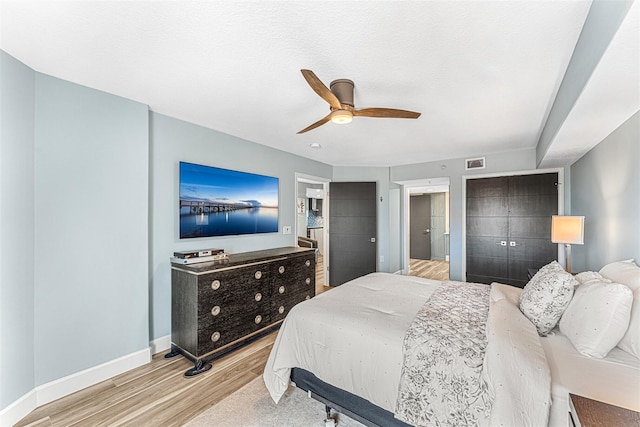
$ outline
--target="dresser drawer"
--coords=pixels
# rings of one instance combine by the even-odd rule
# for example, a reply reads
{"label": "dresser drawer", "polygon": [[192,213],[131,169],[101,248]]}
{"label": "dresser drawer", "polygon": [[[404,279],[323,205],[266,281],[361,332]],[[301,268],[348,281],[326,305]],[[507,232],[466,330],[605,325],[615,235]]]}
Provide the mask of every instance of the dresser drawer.
{"label": "dresser drawer", "polygon": [[270,307],[268,303],[257,305],[250,305],[246,306],[240,311],[226,311],[222,308],[219,314],[215,315],[210,311],[204,320],[198,322],[198,353],[199,355],[208,353],[234,341],[243,336],[248,335],[265,327],[271,323],[270,312]]}

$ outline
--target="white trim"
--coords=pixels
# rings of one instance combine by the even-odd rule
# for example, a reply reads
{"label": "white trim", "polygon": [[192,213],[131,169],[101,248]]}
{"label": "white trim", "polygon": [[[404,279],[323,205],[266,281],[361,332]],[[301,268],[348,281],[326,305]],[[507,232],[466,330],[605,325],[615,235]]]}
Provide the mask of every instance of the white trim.
{"label": "white trim", "polygon": [[[558,173],[558,215],[564,215],[564,190],[565,186],[564,177],[564,168],[549,168],[547,169],[539,169],[520,171],[501,172],[482,174],[464,175],[461,177],[462,181],[462,222],[461,226],[462,230],[462,257],[461,261],[462,273],[462,281],[466,281],[466,180],[471,179],[513,176],[552,173]],[[559,245],[558,250],[558,259],[561,264],[564,262],[564,254]]]}
{"label": "white trim", "polygon": [[156,339],[150,342],[150,348],[151,356],[168,350],[171,348],[171,333],[162,337]]}
{"label": "white trim", "polygon": [[[403,273],[406,275],[410,274],[410,241],[409,237],[410,215],[410,197],[412,189],[419,188],[424,191],[429,188],[435,189],[439,192],[450,192],[450,177],[437,177],[435,178],[429,178],[412,180],[398,181],[394,182],[403,186],[402,197],[401,203],[403,207],[401,246],[401,265]],[[449,210],[449,222],[451,214]]]}

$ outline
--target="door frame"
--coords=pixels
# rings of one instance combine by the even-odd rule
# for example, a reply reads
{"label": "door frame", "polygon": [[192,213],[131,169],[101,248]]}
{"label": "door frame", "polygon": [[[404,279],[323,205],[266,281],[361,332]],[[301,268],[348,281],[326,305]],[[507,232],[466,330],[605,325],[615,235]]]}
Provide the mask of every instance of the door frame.
{"label": "door frame", "polygon": [[[298,183],[322,184],[325,197],[323,201],[323,213],[324,225],[322,234],[323,238],[324,251],[323,256],[323,270],[324,286],[330,286],[328,270],[329,268],[329,252],[330,248],[329,239],[329,203],[330,205],[329,185],[331,179],[295,172],[294,199],[297,203],[298,193]],[[297,226],[297,208],[296,210],[295,217],[296,219],[294,228],[294,232],[297,240],[298,233]]]}
{"label": "door frame", "polygon": [[[466,186],[467,180],[474,179],[502,177],[540,174],[553,173],[558,173],[558,215],[564,215],[564,211],[565,203],[564,204],[565,191],[564,168],[549,168],[545,169],[539,169],[519,171],[503,172],[467,175],[462,175],[462,221],[461,225],[462,229],[462,258],[461,262],[462,270],[462,280],[466,281],[467,270],[466,266]],[[562,266],[565,264],[565,254],[562,245],[558,243],[558,260]]]}
{"label": "door frame", "polygon": [[[430,178],[402,181],[395,182],[403,186],[402,199],[403,212],[401,240],[401,274],[408,275],[410,271],[410,242],[409,238],[410,212],[410,198],[412,193],[417,193],[422,192],[427,193],[450,192],[450,177],[437,177]],[[448,222],[450,225],[450,217],[451,213],[449,209],[449,218]]]}

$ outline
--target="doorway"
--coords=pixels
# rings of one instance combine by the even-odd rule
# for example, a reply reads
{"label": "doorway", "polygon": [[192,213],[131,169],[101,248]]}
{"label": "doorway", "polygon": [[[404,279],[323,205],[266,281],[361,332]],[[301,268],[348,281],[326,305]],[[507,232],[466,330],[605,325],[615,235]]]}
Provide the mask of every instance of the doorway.
{"label": "doorway", "polygon": [[[328,262],[330,251],[328,235],[329,213],[329,179],[303,174],[295,173],[296,213],[295,232],[298,239],[298,244],[305,239],[311,240],[318,250],[318,257],[316,265],[316,295],[330,288],[329,287]],[[303,245],[308,243],[303,241]]]}
{"label": "doorway", "polygon": [[449,280],[449,177],[401,182],[404,186],[404,206],[405,218],[403,226],[404,245],[402,259],[403,270],[405,274],[437,280]]}

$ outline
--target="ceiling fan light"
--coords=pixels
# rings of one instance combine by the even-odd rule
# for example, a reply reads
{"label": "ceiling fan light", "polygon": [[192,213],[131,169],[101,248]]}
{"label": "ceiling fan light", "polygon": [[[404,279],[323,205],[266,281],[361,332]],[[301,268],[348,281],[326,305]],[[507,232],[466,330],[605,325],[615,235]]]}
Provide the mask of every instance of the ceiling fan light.
{"label": "ceiling fan light", "polygon": [[333,123],[340,124],[346,124],[351,122],[353,118],[353,114],[350,111],[346,110],[334,110],[331,114],[331,120]]}

